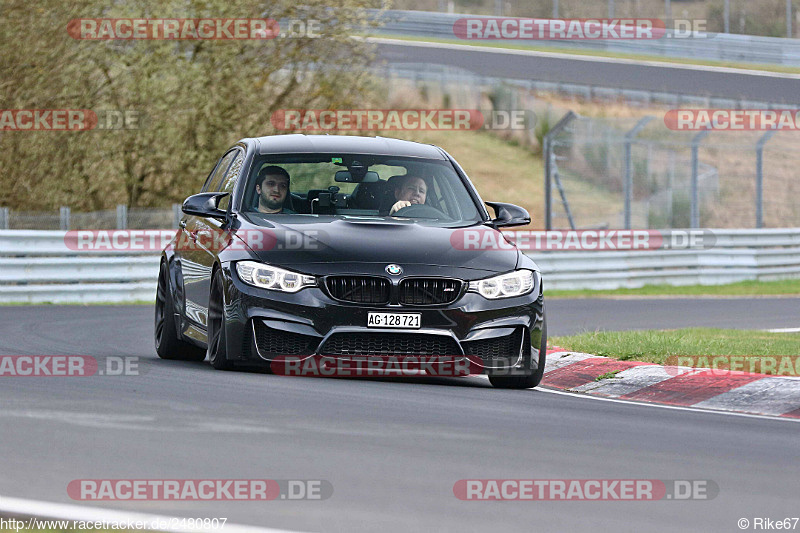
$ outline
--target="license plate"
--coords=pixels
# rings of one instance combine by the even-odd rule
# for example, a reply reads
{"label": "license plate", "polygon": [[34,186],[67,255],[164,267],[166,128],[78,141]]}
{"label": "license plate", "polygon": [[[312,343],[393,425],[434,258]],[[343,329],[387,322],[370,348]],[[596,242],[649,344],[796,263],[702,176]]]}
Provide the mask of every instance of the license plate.
{"label": "license plate", "polygon": [[395,313],[373,312],[369,312],[367,326],[370,327],[395,328],[408,329],[420,329],[421,313]]}

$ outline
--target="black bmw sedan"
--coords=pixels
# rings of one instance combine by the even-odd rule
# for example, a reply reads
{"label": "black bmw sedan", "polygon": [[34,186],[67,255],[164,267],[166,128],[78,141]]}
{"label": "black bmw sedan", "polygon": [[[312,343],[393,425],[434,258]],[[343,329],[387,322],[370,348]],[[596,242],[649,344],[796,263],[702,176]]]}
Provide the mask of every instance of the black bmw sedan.
{"label": "black bmw sedan", "polygon": [[539,384],[544,370],[547,335],[541,277],[537,265],[501,235],[500,228],[529,224],[531,218],[524,209],[507,203],[485,202],[495,212],[493,218],[460,165],[440,147],[386,138],[315,135],[284,135],[243,139],[221,156],[199,192],[185,200],[180,230],[162,253],[155,311],[155,342],[158,355],[163,359],[208,361],[217,369],[262,366],[269,370],[285,358],[353,361],[362,358],[435,358],[436,362],[468,360],[498,388],[531,388]]}

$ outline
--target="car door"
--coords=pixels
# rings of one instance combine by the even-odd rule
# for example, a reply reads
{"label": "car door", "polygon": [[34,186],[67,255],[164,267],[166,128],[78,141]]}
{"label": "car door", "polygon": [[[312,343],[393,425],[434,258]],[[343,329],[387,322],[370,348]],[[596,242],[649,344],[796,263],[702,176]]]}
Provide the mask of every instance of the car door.
{"label": "car door", "polygon": [[[183,277],[185,300],[185,316],[192,322],[205,328],[206,324],[211,271],[213,264],[213,259],[209,260],[209,236],[213,240],[213,229],[219,227],[221,223],[215,220],[191,215],[185,215],[181,222],[183,234],[181,242],[185,244],[180,251],[181,272]],[[236,156],[241,153],[241,149],[235,148],[228,151],[220,160],[203,187],[202,192],[213,192],[219,189],[227,172]]]}

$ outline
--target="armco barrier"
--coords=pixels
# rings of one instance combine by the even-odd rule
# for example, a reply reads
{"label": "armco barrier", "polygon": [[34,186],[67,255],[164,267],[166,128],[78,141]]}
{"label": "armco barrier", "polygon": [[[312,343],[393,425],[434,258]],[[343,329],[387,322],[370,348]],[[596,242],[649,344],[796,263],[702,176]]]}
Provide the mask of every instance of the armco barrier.
{"label": "armco barrier", "polygon": [[[696,284],[711,285],[747,280],[769,280],[800,277],[800,228],[786,229],[738,230],[713,230],[717,242],[713,248],[696,250],[525,252],[539,264],[544,276],[545,289],[610,289],[622,287],[638,287],[649,284],[689,285]],[[146,301],[154,301],[159,259],[158,253],[148,252],[95,251],[91,252],[73,250],[66,246],[63,231],[36,231],[0,230],[0,303],[78,303]]]}
{"label": "armco barrier", "polygon": [[65,243],[66,231],[22,230],[0,230],[0,303],[107,303],[154,300],[159,261],[158,254],[151,252],[109,250],[87,251],[72,250]]}

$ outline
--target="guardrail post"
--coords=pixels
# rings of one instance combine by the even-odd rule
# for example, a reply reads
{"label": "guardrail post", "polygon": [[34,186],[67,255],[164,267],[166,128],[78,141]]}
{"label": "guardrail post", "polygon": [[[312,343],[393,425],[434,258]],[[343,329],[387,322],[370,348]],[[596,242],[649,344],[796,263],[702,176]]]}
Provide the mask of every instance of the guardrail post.
{"label": "guardrail post", "polygon": [[756,228],[763,228],[763,152],[764,146],[776,132],[776,130],[770,130],[757,140],[756,149]]}
{"label": "guardrail post", "polygon": [[544,184],[545,186],[545,230],[552,230],[552,166],[554,156],[553,151],[552,141],[571,121],[577,117],[576,113],[570,111],[559,120],[547,133],[543,139],[543,149],[545,168]]}
{"label": "guardrail post", "polygon": [[666,29],[671,29],[672,25],[672,19],[671,0],[665,0],[665,25]]}
{"label": "guardrail post", "polygon": [[545,172],[544,180],[545,192],[545,230],[552,230],[552,195],[551,172],[551,145],[549,135],[546,135],[543,140],[543,148]]}
{"label": "guardrail post", "polygon": [[176,204],[172,204],[173,216],[173,229],[178,229],[183,214],[181,208],[181,204],[174,203]]}
{"label": "guardrail post", "polygon": [[639,120],[635,127],[625,134],[625,159],[624,206],[624,225],[625,229],[631,229],[631,211],[633,191],[632,160],[632,144],[634,139],[643,128],[656,117],[651,116],[647,116]]}
{"label": "guardrail post", "polygon": [[122,204],[118,204],[116,209],[117,229],[127,229],[128,224],[128,219],[127,206]]}
{"label": "guardrail post", "polygon": [[674,185],[676,161],[676,152],[671,150],[669,153],[669,158],[667,180],[668,178],[667,187],[668,194],[667,197],[667,219],[669,222],[669,228],[674,228]]}
{"label": "guardrail post", "polygon": [[709,134],[709,130],[705,130],[694,136],[691,143],[692,162],[691,193],[691,206],[690,229],[699,228],[699,186],[698,182],[699,164],[699,146],[703,139]]}
{"label": "guardrail post", "polygon": [[4,230],[9,229],[9,208],[5,207],[0,207],[0,229]]}
{"label": "guardrail post", "polygon": [[724,33],[729,35],[730,31],[730,0],[724,0]]}
{"label": "guardrail post", "polygon": [[792,0],[786,0],[786,24],[787,38],[793,38],[792,29]]}
{"label": "guardrail post", "polygon": [[66,206],[60,206],[60,229],[63,231],[68,231],[70,228],[70,208]]}
{"label": "guardrail post", "polygon": [[559,0],[553,0],[553,13],[552,18],[555,19],[559,18]]}
{"label": "guardrail post", "polygon": [[608,0],[608,16],[609,20],[614,18],[615,8],[615,4],[614,0]]}

